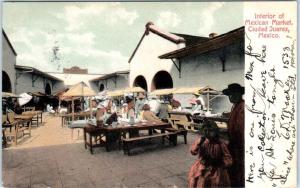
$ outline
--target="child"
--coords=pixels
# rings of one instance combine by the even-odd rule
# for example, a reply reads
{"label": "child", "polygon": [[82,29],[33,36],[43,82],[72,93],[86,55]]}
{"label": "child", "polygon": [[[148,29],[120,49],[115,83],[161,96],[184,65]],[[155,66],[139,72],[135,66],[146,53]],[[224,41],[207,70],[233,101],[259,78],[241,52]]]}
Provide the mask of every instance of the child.
{"label": "child", "polygon": [[198,159],[192,166],[189,173],[189,188],[219,187],[230,187],[230,179],[227,172],[226,168],[232,165],[232,158],[229,152],[227,146],[219,138],[219,131],[217,126],[215,122],[207,120],[204,123],[202,128],[203,132],[203,136],[196,139],[194,144],[192,145],[191,150],[192,155],[198,155]]}

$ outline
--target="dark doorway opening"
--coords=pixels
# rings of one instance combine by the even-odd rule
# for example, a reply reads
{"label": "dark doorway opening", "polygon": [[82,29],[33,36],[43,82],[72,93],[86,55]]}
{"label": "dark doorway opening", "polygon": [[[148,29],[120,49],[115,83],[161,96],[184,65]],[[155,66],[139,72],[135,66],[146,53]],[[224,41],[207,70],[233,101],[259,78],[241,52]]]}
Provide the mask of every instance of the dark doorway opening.
{"label": "dark doorway opening", "polygon": [[166,71],[160,71],[156,73],[152,81],[151,88],[152,91],[158,89],[174,88],[173,87],[173,81],[171,75]]}
{"label": "dark doorway opening", "polygon": [[2,71],[2,91],[5,92],[12,92],[11,80],[10,79],[8,75],[5,71]]}
{"label": "dark doorway opening", "polygon": [[139,76],[136,77],[133,83],[133,86],[136,87],[138,86],[142,88],[146,91],[148,90],[147,83],[147,82],[144,76],[139,75]]}
{"label": "dark doorway opening", "polygon": [[51,95],[51,87],[49,83],[47,83],[45,89],[45,94],[47,95]]}
{"label": "dark doorway opening", "polygon": [[104,84],[101,84],[99,88],[100,93],[101,92],[104,91],[105,87],[104,88]]}

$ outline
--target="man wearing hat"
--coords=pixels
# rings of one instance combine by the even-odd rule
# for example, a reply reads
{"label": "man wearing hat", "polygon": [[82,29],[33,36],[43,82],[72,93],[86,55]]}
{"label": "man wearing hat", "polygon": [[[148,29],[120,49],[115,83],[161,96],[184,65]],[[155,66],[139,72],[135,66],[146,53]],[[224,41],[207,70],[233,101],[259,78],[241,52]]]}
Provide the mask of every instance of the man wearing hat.
{"label": "man wearing hat", "polygon": [[233,105],[230,114],[228,125],[229,146],[228,147],[233,159],[233,164],[229,171],[231,182],[231,187],[244,187],[245,185],[244,180],[245,182],[244,165],[244,127],[244,109],[245,105],[242,97],[246,89],[239,84],[234,83],[227,86],[229,87],[223,90],[223,94],[228,96],[230,101]]}
{"label": "man wearing hat", "polygon": [[146,102],[145,97],[143,93],[139,93],[137,97],[137,100],[135,104],[135,112],[137,116],[137,118],[140,114],[140,111],[141,113],[143,107]]}

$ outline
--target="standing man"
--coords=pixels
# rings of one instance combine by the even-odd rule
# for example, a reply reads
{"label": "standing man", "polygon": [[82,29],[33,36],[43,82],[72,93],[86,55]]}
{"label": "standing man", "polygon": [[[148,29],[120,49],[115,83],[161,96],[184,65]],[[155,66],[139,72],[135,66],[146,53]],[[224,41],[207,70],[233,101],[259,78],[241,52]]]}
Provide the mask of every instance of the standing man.
{"label": "standing man", "polygon": [[229,87],[223,90],[223,94],[228,96],[230,101],[233,105],[230,114],[228,125],[229,147],[228,147],[233,159],[233,166],[229,169],[229,173],[231,181],[231,187],[245,187],[244,157],[244,149],[245,145],[244,138],[244,109],[245,105],[242,97],[245,91],[244,87],[236,83],[234,83],[227,86]]}

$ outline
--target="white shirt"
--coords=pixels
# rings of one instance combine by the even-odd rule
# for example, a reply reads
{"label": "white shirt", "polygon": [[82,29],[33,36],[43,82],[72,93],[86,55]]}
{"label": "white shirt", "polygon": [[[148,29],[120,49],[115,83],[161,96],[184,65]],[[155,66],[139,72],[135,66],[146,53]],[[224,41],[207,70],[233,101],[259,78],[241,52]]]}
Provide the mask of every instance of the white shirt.
{"label": "white shirt", "polygon": [[148,103],[150,107],[150,111],[154,112],[156,115],[159,111],[160,107],[160,102],[159,101],[155,99],[151,99]]}

